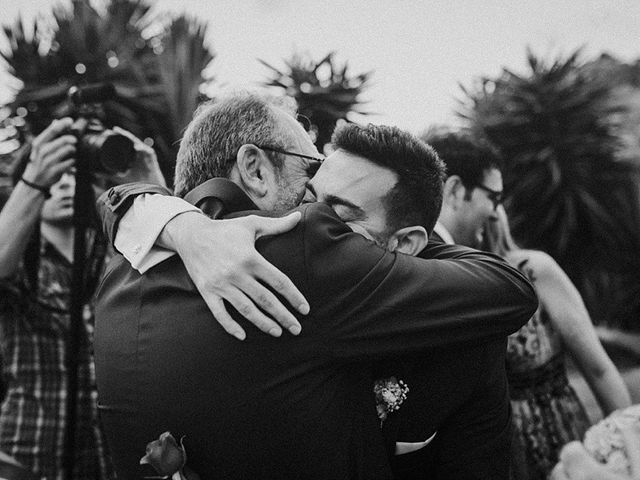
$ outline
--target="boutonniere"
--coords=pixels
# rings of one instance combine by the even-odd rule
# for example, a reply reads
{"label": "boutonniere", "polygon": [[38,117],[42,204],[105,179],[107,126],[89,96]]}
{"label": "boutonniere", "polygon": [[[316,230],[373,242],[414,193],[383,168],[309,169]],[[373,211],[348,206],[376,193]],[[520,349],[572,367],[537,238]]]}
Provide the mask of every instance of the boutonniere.
{"label": "boutonniere", "polygon": [[187,460],[186,451],[183,444],[184,437],[181,438],[179,444],[170,432],[165,432],[157,439],[147,444],[146,453],[140,460],[140,464],[150,464],[163,479],[180,480],[199,480],[199,476],[185,466]]}
{"label": "boutonniere", "polygon": [[377,413],[382,425],[390,413],[398,410],[403,402],[406,400],[409,389],[405,382],[393,376],[388,378],[376,380],[374,384],[374,391],[376,402]]}

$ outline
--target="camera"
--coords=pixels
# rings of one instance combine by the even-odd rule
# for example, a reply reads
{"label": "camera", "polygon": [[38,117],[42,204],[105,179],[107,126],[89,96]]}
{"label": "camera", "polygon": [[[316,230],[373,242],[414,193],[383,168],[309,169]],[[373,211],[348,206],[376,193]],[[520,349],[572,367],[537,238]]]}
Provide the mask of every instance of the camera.
{"label": "camera", "polygon": [[68,92],[68,97],[74,109],[76,119],[71,130],[78,139],[78,159],[89,163],[88,168],[92,173],[114,174],[127,172],[136,159],[136,153],[133,141],[127,137],[105,127],[100,118],[100,104],[116,97],[115,88],[110,84],[99,84],[82,87],[71,87]]}

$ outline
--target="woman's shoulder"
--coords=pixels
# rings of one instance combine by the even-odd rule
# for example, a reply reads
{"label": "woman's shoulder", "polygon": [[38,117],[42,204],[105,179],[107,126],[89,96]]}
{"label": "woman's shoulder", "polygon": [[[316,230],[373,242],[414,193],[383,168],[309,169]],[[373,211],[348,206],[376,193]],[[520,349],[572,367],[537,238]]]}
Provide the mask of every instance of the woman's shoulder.
{"label": "woman's shoulder", "polygon": [[522,270],[527,270],[537,277],[555,272],[559,267],[557,263],[548,253],[538,250],[526,249],[514,250],[516,251],[509,252],[507,259],[513,265]]}

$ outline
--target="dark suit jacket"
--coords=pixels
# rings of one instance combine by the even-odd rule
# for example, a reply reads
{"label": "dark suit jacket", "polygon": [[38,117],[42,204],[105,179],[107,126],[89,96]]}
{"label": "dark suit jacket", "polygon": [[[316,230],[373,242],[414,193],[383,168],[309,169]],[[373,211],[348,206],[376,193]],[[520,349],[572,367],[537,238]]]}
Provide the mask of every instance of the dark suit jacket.
{"label": "dark suit jacket", "polygon": [[[413,442],[423,441],[436,431],[435,439],[426,447],[413,453],[391,457],[394,474],[397,480],[424,479],[476,479],[493,480],[509,478],[511,431],[511,419],[505,365],[506,338],[469,344],[449,346],[414,355],[397,357],[378,364],[378,370],[383,377],[392,374],[400,376],[411,388],[410,393],[399,411],[392,413],[384,424],[383,432],[391,456],[396,441]],[[433,231],[429,242],[443,242],[442,238]]]}
{"label": "dark suit jacket", "polygon": [[511,440],[511,419],[505,370],[505,338],[471,344],[433,349],[427,353],[407,355],[386,362],[377,372],[382,372],[383,378],[393,375],[403,380],[410,389],[406,399],[397,412],[392,412],[382,426],[389,453],[393,453],[395,442],[422,442],[435,433],[435,438],[429,445],[417,451],[397,456],[390,456],[396,479],[509,479],[509,448]]}
{"label": "dark suit jacket", "polygon": [[[424,250],[425,260],[387,252],[350,230],[326,204],[300,206],[303,218],[297,227],[284,235],[259,240],[257,249],[292,279],[311,303],[311,314],[301,318],[302,335],[273,338],[244,323],[248,336],[243,343],[228,335],[213,319],[178,257],[167,260],[141,276],[121,257],[113,261],[99,289],[96,316],[96,367],[101,413],[118,473],[125,479],[140,476],[138,462],[147,443],[166,430],[185,436],[189,465],[205,479],[299,478],[304,479],[391,478],[372,396],[371,360],[403,354],[413,354],[464,342],[503,338],[526,322],[538,305],[531,285],[519,273],[495,257],[460,247],[433,245]],[[148,190],[131,187],[107,194],[106,212],[116,212],[135,193]],[[234,192],[230,182],[218,179],[212,182]],[[236,204],[235,198],[221,198],[222,204]],[[106,228],[113,232],[113,215]],[[243,195],[237,188],[232,197]]]}

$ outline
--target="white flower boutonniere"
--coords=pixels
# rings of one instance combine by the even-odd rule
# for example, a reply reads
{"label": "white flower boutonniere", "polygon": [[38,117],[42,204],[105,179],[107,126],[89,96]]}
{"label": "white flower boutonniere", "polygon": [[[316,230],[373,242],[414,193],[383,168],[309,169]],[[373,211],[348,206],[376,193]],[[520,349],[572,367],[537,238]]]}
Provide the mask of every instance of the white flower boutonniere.
{"label": "white flower boutonniere", "polygon": [[401,404],[406,400],[409,389],[405,382],[393,376],[388,378],[376,380],[374,384],[374,391],[376,402],[376,407],[378,416],[382,424],[387,418],[389,413],[396,411],[400,408]]}

